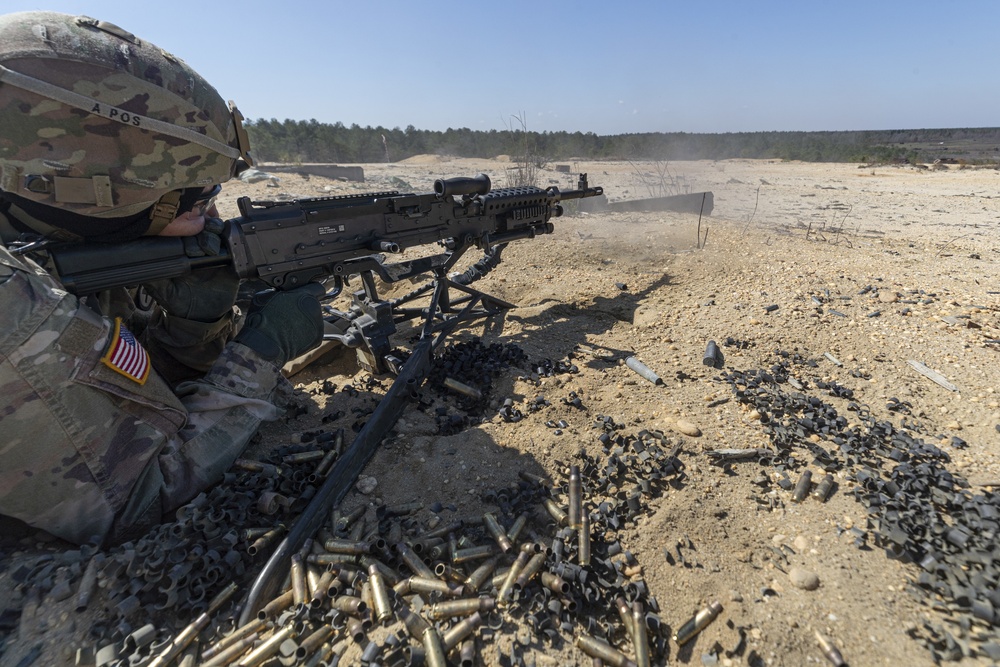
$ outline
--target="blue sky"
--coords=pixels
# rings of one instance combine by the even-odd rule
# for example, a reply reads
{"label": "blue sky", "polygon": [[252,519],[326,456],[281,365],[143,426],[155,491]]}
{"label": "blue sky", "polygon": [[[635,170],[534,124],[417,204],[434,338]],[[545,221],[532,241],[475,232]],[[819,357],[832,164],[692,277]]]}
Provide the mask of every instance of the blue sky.
{"label": "blue sky", "polygon": [[404,0],[341,2],[335,0],[147,1],[2,0],[3,12],[44,9],[109,20],[184,59],[238,106],[247,118],[284,118],[388,127],[503,129],[522,113],[528,130],[598,133],[885,129],[1000,126],[1000,59],[997,55],[1000,3],[996,0],[820,1],[597,1],[408,2]]}

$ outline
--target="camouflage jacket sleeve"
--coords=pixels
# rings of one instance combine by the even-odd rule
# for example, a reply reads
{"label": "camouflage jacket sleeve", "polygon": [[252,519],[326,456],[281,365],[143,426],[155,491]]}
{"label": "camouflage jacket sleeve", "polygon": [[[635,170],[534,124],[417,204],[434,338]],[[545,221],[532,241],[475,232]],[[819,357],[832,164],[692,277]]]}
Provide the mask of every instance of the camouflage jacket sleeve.
{"label": "camouflage jacket sleeve", "polygon": [[155,372],[142,368],[142,348],[129,348],[135,355],[131,367],[111,357],[128,333],[125,328],[83,305],[34,263],[13,256],[0,244],[0,312],[5,313],[0,331],[0,511],[76,543],[127,539],[219,478],[243,449],[262,420],[277,416],[271,398],[280,377],[278,368],[257,358],[250,349],[230,342],[202,380],[185,384],[177,396]]}

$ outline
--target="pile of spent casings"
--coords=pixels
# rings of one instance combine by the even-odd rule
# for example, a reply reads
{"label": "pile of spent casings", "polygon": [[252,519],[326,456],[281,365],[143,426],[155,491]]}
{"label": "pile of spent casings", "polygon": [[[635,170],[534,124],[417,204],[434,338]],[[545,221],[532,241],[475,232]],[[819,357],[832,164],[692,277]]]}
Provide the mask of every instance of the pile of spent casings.
{"label": "pile of spent casings", "polygon": [[[444,506],[413,503],[338,511],[291,560],[289,578],[280,595],[267,603],[252,622],[236,629],[239,596],[233,594],[233,573],[253,570],[252,554],[264,555],[309,495],[317,472],[342,445],[342,438],[322,432],[307,435],[309,442],[277,450],[267,461],[239,461],[241,471],[229,490],[219,487],[178,512],[178,520],[131,544],[103,555],[99,575],[107,618],[92,631],[98,636],[94,665],[235,664],[314,664],[445,665],[452,654],[455,664],[476,664],[485,651],[495,651],[501,664],[522,665],[533,651],[561,650],[570,644],[610,665],[647,665],[666,660],[669,627],[658,619],[659,605],[647,588],[637,559],[617,540],[616,532],[647,510],[648,502],[684,473],[664,434],[645,430],[636,436],[622,436],[611,418],[601,417],[594,423],[606,459],[580,453],[577,463],[561,466],[558,483],[524,471],[516,485],[484,494],[483,502],[497,508],[478,517],[447,520]],[[674,634],[677,642],[689,640],[719,613],[716,603]],[[199,570],[208,562],[232,569],[207,580]]]}
{"label": "pile of spent casings", "polygon": [[[242,596],[233,583],[247,583],[310,499],[344,448],[344,430],[308,432],[259,460],[239,459],[223,483],[178,510],[176,519],[131,542],[90,556],[89,564],[58,578],[97,614],[89,632],[93,643],[77,651],[79,665],[255,664],[358,664],[403,665],[459,663],[472,664],[491,650],[501,664],[522,665],[536,651],[579,650],[610,665],[663,663],[668,653],[669,625],[660,621],[658,600],[647,589],[638,560],[620,542],[616,534],[648,509],[648,503],[684,474],[677,450],[661,432],[646,431],[626,436],[612,418],[600,416],[592,423],[605,458],[580,453],[573,464],[560,464],[557,483],[524,471],[516,485],[484,494],[482,501],[497,508],[474,517],[447,520],[444,505],[360,506],[336,513],[290,562],[290,575],[280,595],[263,608],[254,622],[236,628]],[[441,377],[457,376],[486,388],[499,369],[524,360],[520,354],[474,344],[452,358]],[[681,628],[673,639],[682,644],[715,618],[721,608],[714,603]],[[575,371],[569,362],[531,364],[538,376]],[[29,576],[27,585],[51,586],[51,576],[44,582]],[[572,396],[563,403],[577,410]]]}
{"label": "pile of spent casings", "polygon": [[[809,492],[823,501],[831,490],[812,489],[808,467],[818,468],[829,475],[839,471],[844,479],[854,483],[853,494],[868,512],[867,528],[876,546],[883,548],[890,558],[913,564],[910,592],[942,614],[943,623],[928,621],[909,633],[928,648],[936,661],[985,656],[1000,662],[1000,551],[995,548],[1000,535],[1000,495],[995,490],[971,489],[967,481],[947,469],[950,458],[944,450],[915,436],[921,424],[908,419],[904,403],[890,397],[886,411],[902,415],[902,426],[874,417],[869,407],[853,400],[855,393],[838,383],[821,380],[823,358],[808,358],[801,353],[777,352],[777,362],[767,370],[741,371],[731,370],[720,376],[732,386],[738,400],[755,409],[775,451],[760,463],[773,467],[783,488],[793,491],[793,501],[803,501]],[[854,426],[829,403],[809,391],[846,401],[846,410],[857,414]],[[855,527],[851,532],[858,547],[866,548],[867,532]],[[799,470],[799,483],[792,485],[786,475]],[[966,444],[953,438],[953,447]]]}

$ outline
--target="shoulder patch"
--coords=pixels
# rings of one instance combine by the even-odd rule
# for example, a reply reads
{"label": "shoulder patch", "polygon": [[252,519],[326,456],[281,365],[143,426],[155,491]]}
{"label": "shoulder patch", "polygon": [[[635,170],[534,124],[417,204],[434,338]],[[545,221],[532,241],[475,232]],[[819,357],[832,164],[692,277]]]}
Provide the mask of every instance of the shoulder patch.
{"label": "shoulder patch", "polygon": [[143,386],[149,375],[151,366],[148,354],[122,322],[122,318],[116,318],[114,330],[109,347],[101,360],[106,366]]}

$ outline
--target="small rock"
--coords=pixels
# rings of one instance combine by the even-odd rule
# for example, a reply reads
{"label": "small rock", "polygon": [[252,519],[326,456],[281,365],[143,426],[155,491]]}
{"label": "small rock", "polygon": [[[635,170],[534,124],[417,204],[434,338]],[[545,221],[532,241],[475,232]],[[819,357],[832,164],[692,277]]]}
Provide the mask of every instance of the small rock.
{"label": "small rock", "polygon": [[700,428],[694,424],[685,420],[681,419],[675,423],[675,428],[681,433],[693,437],[698,437],[702,435]]}
{"label": "small rock", "polygon": [[358,479],[355,487],[360,494],[368,495],[374,492],[378,484],[376,478],[369,476],[363,476]]}
{"label": "small rock", "polygon": [[884,303],[894,303],[898,302],[899,298],[895,292],[885,291],[879,291],[879,300]]}
{"label": "small rock", "polygon": [[809,549],[810,545],[809,539],[804,536],[800,535],[795,538],[793,542],[793,546],[797,549],[799,553],[805,553]]}
{"label": "small rock", "polygon": [[819,587],[820,583],[818,575],[806,569],[798,567],[792,567],[789,572],[789,579],[796,587],[804,590],[811,591],[815,590]]}

